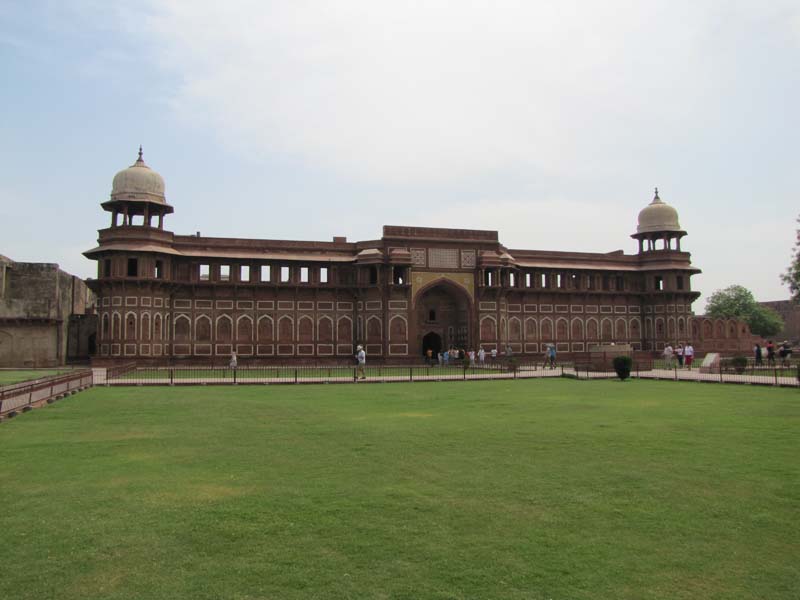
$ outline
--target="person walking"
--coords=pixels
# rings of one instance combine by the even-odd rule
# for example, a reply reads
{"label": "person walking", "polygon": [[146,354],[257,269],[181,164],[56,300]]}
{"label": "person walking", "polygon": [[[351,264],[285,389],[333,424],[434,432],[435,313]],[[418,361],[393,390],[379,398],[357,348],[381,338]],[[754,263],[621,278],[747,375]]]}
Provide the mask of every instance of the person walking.
{"label": "person walking", "polygon": [[771,366],[775,367],[775,346],[772,340],[768,340],[766,347],[767,355],[767,363]]}
{"label": "person walking", "polygon": [[229,368],[234,372],[234,376],[238,366],[238,361],[237,357],[236,352],[232,352],[231,357],[229,363]]}
{"label": "person walking", "polygon": [[474,349],[471,349],[468,354],[469,358],[469,363],[470,367],[474,368],[475,364],[475,353]]}
{"label": "person walking", "polygon": [[679,368],[682,368],[684,365],[684,347],[682,343],[675,349],[675,353],[677,360]]}
{"label": "person walking", "polygon": [[549,351],[549,364],[551,369],[555,369],[556,361],[556,348],[554,344],[550,344],[548,349]]}
{"label": "person walking", "polygon": [[684,358],[685,364],[688,369],[691,369],[694,357],[694,347],[689,342],[684,349]]}
{"label": "person walking", "polygon": [[754,352],[755,366],[763,366],[762,355],[762,349],[760,344],[756,343],[754,348]]}
{"label": "person walking", "polygon": [[673,369],[673,355],[674,353],[673,348],[668,342],[663,351],[663,354],[665,362],[665,369]]}
{"label": "person walking", "polygon": [[482,346],[479,347],[478,356],[478,361],[480,366],[483,367],[485,364],[485,351]]}
{"label": "person walking", "polygon": [[357,345],[357,352],[355,356],[357,361],[357,371],[356,375],[357,379],[362,380],[366,379],[365,369],[366,361],[366,355],[362,345]]}
{"label": "person walking", "polygon": [[431,348],[426,349],[426,365],[431,367],[432,361],[433,352]]}

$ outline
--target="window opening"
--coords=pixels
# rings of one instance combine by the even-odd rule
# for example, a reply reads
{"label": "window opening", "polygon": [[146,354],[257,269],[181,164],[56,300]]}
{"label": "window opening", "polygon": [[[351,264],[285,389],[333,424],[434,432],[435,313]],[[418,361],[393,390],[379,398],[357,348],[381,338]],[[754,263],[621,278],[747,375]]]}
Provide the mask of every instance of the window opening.
{"label": "window opening", "polygon": [[159,260],[156,260],[155,265],[155,278],[158,279],[162,279],[164,275],[163,270],[163,261]]}
{"label": "window opening", "polygon": [[290,268],[287,266],[282,266],[280,270],[280,281],[283,283],[289,282],[290,276]]}
{"label": "window opening", "polygon": [[271,279],[271,269],[270,265],[262,265],[260,269],[260,278],[261,282],[269,282]]}
{"label": "window opening", "polygon": [[301,267],[300,270],[300,279],[301,283],[308,283],[309,281],[309,268],[307,267]]}
{"label": "window opening", "polygon": [[230,265],[220,265],[220,280],[223,281],[230,281]]}
{"label": "window opening", "polygon": [[200,264],[199,269],[199,277],[201,281],[210,281],[210,264]]}
{"label": "window opening", "polygon": [[328,283],[328,268],[326,267],[321,267],[320,270],[320,283]]}
{"label": "window opening", "polygon": [[138,276],[138,258],[129,258],[127,262],[127,275],[130,277],[134,277]]}

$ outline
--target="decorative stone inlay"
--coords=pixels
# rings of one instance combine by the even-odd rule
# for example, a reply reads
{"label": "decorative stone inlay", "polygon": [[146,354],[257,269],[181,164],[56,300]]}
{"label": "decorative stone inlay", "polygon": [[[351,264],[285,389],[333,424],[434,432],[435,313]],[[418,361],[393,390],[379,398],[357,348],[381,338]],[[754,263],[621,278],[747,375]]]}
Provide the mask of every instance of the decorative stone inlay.
{"label": "decorative stone inlay", "polygon": [[425,267],[427,263],[426,262],[426,250],[423,248],[412,248],[410,251],[412,263],[413,266]]}
{"label": "decorative stone inlay", "polygon": [[476,267],[476,254],[475,250],[461,250],[461,267],[469,269]]}
{"label": "decorative stone inlay", "polygon": [[459,249],[439,248],[430,248],[428,251],[428,264],[430,268],[436,268],[455,269],[459,268]]}

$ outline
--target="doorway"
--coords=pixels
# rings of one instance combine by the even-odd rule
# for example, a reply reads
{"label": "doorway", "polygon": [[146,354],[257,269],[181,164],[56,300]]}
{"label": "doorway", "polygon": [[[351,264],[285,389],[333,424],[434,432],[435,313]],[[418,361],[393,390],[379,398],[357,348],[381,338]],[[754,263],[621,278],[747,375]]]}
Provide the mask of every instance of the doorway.
{"label": "doorway", "polygon": [[427,350],[430,349],[435,360],[441,350],[442,350],[442,341],[441,337],[438,333],[431,331],[423,337],[422,344],[422,352],[423,356],[427,356]]}

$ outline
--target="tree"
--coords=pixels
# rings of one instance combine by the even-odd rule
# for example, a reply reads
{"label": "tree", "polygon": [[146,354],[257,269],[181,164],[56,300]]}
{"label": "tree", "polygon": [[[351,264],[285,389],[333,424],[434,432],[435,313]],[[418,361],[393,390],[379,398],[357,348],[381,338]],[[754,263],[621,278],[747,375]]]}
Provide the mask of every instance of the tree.
{"label": "tree", "polygon": [[[785,274],[781,275],[781,279],[789,288],[793,300],[800,303],[800,229],[798,227],[792,261]],[[798,217],[798,223],[800,223],[800,217]]]}
{"label": "tree", "polygon": [[749,290],[739,285],[733,285],[721,290],[715,291],[709,299],[706,308],[707,315],[716,318],[737,318],[747,323],[752,333],[765,337],[774,335],[783,329],[784,325],[782,318],[773,310],[758,304],[753,295]]}

